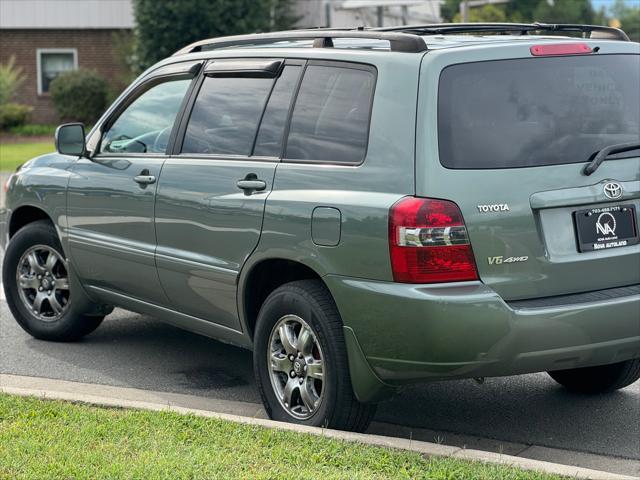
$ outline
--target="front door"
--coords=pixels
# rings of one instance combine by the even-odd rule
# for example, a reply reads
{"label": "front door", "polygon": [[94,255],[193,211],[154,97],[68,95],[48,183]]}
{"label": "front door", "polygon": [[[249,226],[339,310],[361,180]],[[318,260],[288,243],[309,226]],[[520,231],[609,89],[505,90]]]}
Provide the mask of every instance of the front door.
{"label": "front door", "polygon": [[90,287],[116,292],[150,302],[166,304],[166,297],[163,293],[158,277],[154,258],[156,243],[154,223],[154,207],[158,182],[174,124],[192,80],[193,74],[174,74],[167,77],[156,77],[142,84],[116,110],[116,114],[105,123],[103,134],[92,160],[81,159],[74,165],[68,189],[68,242],[72,261],[84,283]]}
{"label": "front door", "polygon": [[165,162],[159,184],[156,205],[156,229],[158,241],[156,260],[161,282],[174,309],[239,331],[236,297],[237,278],[242,266],[259,241],[266,198],[272,188],[275,171],[280,156],[282,137],[292,94],[298,81],[301,65],[283,65],[279,60],[218,60],[206,68],[190,114],[182,124],[181,145],[176,145],[176,154]]}

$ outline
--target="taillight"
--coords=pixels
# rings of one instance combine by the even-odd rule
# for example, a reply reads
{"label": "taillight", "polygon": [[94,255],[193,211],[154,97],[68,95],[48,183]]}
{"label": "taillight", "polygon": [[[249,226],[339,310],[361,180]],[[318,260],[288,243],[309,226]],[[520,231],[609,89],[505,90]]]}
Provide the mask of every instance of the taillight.
{"label": "taillight", "polygon": [[405,283],[431,283],[478,280],[478,273],[461,211],[455,203],[444,200],[410,197],[406,197],[397,202],[390,210],[389,236],[391,264],[395,281]]}

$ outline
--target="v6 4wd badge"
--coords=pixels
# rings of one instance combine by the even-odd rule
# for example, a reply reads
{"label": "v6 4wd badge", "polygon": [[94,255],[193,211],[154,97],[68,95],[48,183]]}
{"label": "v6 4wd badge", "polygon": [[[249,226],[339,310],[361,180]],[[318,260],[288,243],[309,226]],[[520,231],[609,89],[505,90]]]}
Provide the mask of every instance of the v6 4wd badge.
{"label": "v6 4wd badge", "polygon": [[528,256],[523,256],[515,257],[513,256],[505,258],[502,256],[495,256],[487,258],[489,265],[499,265],[509,263],[524,262],[528,260]]}

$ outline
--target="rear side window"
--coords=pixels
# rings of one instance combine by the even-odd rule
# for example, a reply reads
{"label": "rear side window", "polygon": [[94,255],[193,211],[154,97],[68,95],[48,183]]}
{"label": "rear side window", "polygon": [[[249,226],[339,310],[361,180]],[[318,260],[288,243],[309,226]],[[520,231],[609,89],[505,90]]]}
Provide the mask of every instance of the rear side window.
{"label": "rear side window", "polygon": [[[478,169],[524,167],[586,162],[598,151],[609,145],[640,141],[640,55],[586,55],[580,56],[491,61],[454,65],[443,70],[440,79],[438,109],[438,126],[440,161],[447,168]],[[635,150],[618,156],[638,156],[639,152]]]}
{"label": "rear side window", "polygon": [[323,161],[341,163],[361,163],[364,159],[368,141],[369,125],[375,81],[375,75],[372,70],[320,65],[309,65],[305,72],[292,116],[285,155],[285,159]]}
{"label": "rear side window", "polygon": [[275,80],[268,78],[244,77],[205,77],[188,122],[181,153],[208,154],[249,155],[251,151],[264,106]]}

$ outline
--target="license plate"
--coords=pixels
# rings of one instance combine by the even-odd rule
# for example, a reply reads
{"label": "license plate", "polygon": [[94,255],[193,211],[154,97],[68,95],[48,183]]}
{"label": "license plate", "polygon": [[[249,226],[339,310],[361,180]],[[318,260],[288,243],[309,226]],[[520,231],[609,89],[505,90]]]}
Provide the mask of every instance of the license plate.
{"label": "license plate", "polygon": [[614,206],[588,209],[573,212],[577,234],[579,252],[601,250],[632,245],[639,243],[639,238],[636,223],[636,217],[635,206],[631,205]]}

